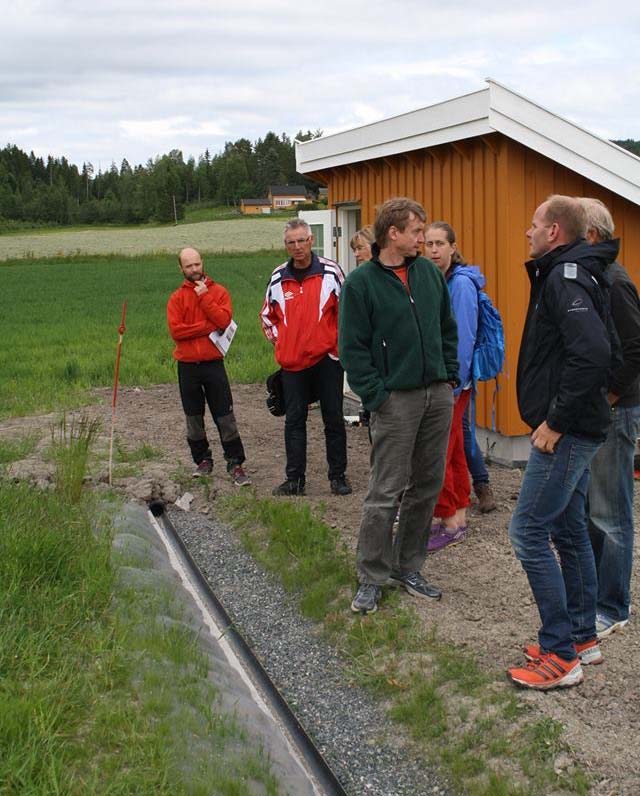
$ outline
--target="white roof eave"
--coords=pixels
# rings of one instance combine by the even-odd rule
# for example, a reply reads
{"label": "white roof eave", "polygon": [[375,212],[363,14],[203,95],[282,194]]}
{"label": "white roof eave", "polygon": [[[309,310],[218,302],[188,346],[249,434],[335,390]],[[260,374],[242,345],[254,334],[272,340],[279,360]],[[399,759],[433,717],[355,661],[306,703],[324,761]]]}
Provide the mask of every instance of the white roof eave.
{"label": "white roof eave", "polygon": [[398,154],[491,132],[487,125],[489,89],[479,91],[441,103],[367,125],[305,142],[296,142],[296,154],[297,170],[302,173]]}
{"label": "white roof eave", "polygon": [[560,164],[603,187],[640,205],[640,158],[610,142],[547,110],[493,81],[488,81],[491,89],[491,103],[488,122],[493,129]]}
{"label": "white roof eave", "polygon": [[640,206],[640,158],[556,115],[489,78],[486,89],[425,108],[361,127],[306,142],[296,142],[297,171],[304,173],[400,154],[495,132],[499,132]]}
{"label": "white roof eave", "polygon": [[333,154],[323,157],[317,157],[298,164],[298,172],[303,173],[321,170],[327,168],[396,155],[486,134],[493,132],[484,119],[471,122],[442,130],[431,131],[376,145]]}

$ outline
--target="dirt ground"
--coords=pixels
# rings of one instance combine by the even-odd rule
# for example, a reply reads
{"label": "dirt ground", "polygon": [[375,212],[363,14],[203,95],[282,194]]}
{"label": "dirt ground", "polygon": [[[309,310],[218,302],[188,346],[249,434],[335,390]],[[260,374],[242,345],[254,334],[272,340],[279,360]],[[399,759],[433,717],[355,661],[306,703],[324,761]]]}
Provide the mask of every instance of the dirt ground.
{"label": "dirt ground", "polygon": [[[467,539],[463,544],[430,556],[424,570],[429,579],[443,589],[444,597],[440,603],[413,602],[428,628],[436,624],[439,637],[472,650],[486,668],[502,670],[522,660],[521,645],[536,640],[538,617],[525,576],[512,551],[507,536],[508,523],[517,498],[522,472],[492,465],[489,473],[499,509],[491,514],[481,515],[472,507]],[[579,766],[596,775],[595,796],[636,796],[640,791],[640,695],[628,667],[640,659],[640,637],[635,622],[603,642],[604,665],[585,668],[585,682],[577,688],[544,694],[519,691],[519,696],[541,715],[554,718],[566,726],[566,736]],[[161,456],[135,465],[146,474],[114,479],[115,487],[140,500],[157,495],[173,500],[190,486],[188,475],[192,467],[184,435],[184,423],[176,385],[165,385],[147,389],[127,388],[119,393],[116,435],[128,449],[135,449],[144,443],[162,451]],[[348,427],[348,475],[354,490],[350,497],[334,497],[329,492],[320,412],[311,411],[308,426],[307,500],[325,506],[325,520],[341,530],[347,543],[354,550],[368,475],[369,446],[366,428]],[[284,476],[283,419],[270,416],[264,404],[265,392],[261,385],[237,385],[233,388],[236,414],[247,457],[246,467],[258,496],[268,495]],[[234,489],[225,471],[219,444],[213,428],[214,471],[208,502],[198,488],[190,509],[207,513],[217,494]],[[0,423],[0,438],[7,439],[38,431],[45,445],[55,415],[5,420]],[[48,471],[38,452],[11,468],[15,475],[46,482]],[[102,452],[106,452],[111,413],[109,392],[98,392],[98,403],[82,411],[103,418]],[[103,458],[100,471],[94,474],[95,482],[105,481],[106,465]],[[638,577],[634,573],[633,592],[638,593]]]}

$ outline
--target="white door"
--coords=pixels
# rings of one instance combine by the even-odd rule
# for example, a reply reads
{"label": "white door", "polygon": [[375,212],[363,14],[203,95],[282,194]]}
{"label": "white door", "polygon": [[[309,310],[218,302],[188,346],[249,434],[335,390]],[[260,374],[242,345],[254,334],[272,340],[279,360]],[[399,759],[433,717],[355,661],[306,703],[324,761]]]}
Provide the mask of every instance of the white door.
{"label": "white door", "polygon": [[334,234],[336,223],[334,210],[307,210],[298,212],[298,218],[309,224],[312,233],[314,237],[313,251],[320,256],[335,260],[336,258]]}
{"label": "white door", "polygon": [[345,205],[337,208],[338,242],[338,247],[337,259],[346,275],[357,267],[354,254],[350,247],[349,242],[361,226],[361,210],[359,205]]}
{"label": "white door", "polygon": [[[338,254],[337,259],[346,275],[356,268],[355,257],[349,243],[352,238],[361,226],[361,210],[359,205],[346,205],[337,207],[337,219],[338,229],[337,246]],[[352,406],[360,406],[360,399],[351,389],[345,372],[343,390],[344,396],[350,400]]]}

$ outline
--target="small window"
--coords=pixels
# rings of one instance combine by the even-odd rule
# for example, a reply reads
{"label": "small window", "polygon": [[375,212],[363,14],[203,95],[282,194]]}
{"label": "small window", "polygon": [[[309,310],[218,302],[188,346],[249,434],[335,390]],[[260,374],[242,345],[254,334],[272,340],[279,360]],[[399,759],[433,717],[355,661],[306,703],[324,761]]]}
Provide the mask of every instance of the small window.
{"label": "small window", "polygon": [[324,224],[311,224],[310,227],[311,232],[314,237],[314,243],[312,249],[318,256],[324,256]]}

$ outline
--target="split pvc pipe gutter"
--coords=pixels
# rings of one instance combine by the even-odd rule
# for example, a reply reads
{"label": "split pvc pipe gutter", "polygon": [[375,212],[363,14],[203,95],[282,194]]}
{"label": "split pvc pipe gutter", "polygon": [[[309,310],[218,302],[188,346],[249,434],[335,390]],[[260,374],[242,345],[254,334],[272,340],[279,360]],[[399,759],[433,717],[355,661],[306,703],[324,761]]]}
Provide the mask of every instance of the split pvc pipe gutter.
{"label": "split pvc pipe gutter", "polygon": [[153,501],[149,506],[149,518],[165,547],[171,564],[177,573],[184,587],[191,595],[200,609],[210,631],[221,647],[231,665],[248,687],[254,701],[266,715],[273,719],[280,726],[291,753],[305,772],[318,796],[348,796],[337,777],[312,741],[252,650],[248,643],[237,629],[207,580],[197,566],[172,523],[160,501]]}

